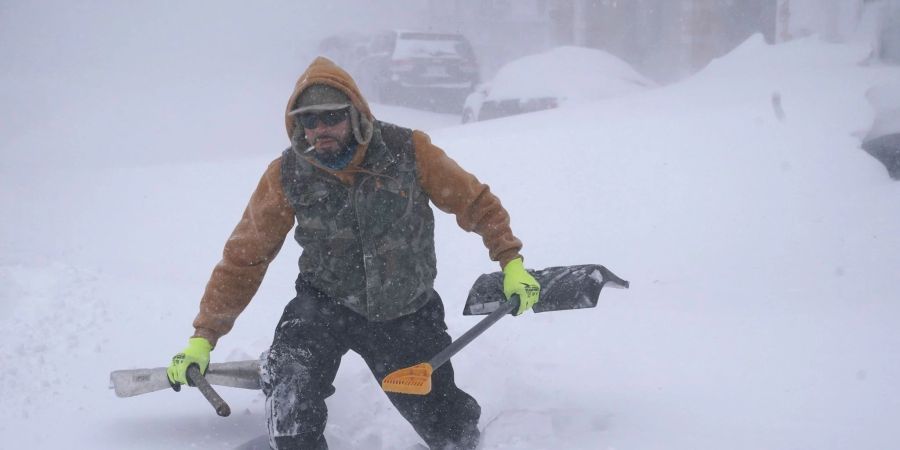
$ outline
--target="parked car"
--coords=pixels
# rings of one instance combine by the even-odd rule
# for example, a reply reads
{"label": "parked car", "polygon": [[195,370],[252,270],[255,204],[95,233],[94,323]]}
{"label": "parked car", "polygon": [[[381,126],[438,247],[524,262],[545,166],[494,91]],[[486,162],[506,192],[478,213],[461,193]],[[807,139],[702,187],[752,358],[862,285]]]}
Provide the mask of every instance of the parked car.
{"label": "parked car", "polygon": [[360,59],[356,75],[365,94],[381,102],[431,108],[436,110],[457,112],[461,111],[464,100],[479,81],[478,65],[470,43],[462,34],[393,30],[378,33],[370,40],[366,56]]}
{"label": "parked car", "polygon": [[555,108],[565,105],[598,100],[645,90],[657,84],[643,76],[622,60],[602,50],[571,46],[562,46],[545,52],[516,59],[502,66],[492,80],[477,87],[465,101],[462,118],[463,123]]}

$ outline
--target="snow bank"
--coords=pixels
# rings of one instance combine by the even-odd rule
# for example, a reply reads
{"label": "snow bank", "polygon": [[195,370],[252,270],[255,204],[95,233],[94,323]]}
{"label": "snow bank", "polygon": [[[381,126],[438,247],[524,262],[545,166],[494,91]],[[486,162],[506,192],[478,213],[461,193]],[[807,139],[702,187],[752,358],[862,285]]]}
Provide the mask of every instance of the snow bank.
{"label": "snow bank", "polygon": [[602,50],[570,46],[562,46],[541,53],[520,58],[501,67],[490,83],[491,87],[488,98],[493,100],[553,97],[577,103],[617,96],[640,91],[656,84],[638,73],[624,61]]}

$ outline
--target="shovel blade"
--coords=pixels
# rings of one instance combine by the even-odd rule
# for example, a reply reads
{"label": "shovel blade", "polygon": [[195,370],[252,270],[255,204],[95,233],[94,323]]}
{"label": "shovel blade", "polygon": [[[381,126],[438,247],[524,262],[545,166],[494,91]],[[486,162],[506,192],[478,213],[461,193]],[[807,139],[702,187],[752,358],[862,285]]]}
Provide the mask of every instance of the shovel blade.
{"label": "shovel blade", "polygon": [[148,393],[169,388],[171,387],[167,377],[165,368],[156,368],[153,369],[116,370],[110,373],[110,386],[118,397],[129,397]]}
{"label": "shovel blade", "polygon": [[[118,397],[130,397],[171,388],[164,366],[159,368],[147,369],[119,370],[110,373],[110,386],[115,392]],[[216,385],[249,389],[260,389],[259,361],[252,360],[230,362],[210,364],[205,375],[206,380],[211,384]]]}
{"label": "shovel blade", "polygon": [[[578,309],[595,307],[602,287],[629,288],[629,282],[620,278],[603,266],[590,264],[582,265],[551,267],[538,270],[528,270],[541,285],[540,301],[531,308],[536,313],[552,311]],[[501,271],[481,275],[475,282],[470,291],[463,313],[465,315],[476,315],[489,314],[498,308],[506,299],[503,293],[503,282],[504,276]]]}
{"label": "shovel blade", "polygon": [[387,375],[382,382],[382,387],[385,392],[399,393],[417,395],[427,395],[432,389],[431,377],[433,370],[429,363],[421,363],[414,366],[397,370]]}

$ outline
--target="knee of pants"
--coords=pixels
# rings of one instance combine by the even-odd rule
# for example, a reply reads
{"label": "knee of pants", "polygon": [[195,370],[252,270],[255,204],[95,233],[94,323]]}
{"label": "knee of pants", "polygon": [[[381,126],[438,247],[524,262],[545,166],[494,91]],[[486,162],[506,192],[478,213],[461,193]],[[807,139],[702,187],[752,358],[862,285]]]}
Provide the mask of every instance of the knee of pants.
{"label": "knee of pants", "polygon": [[462,415],[468,420],[476,424],[480,418],[481,414],[481,407],[474,398],[468,397],[461,402]]}
{"label": "knee of pants", "polygon": [[289,350],[281,347],[274,346],[265,352],[261,358],[260,365],[260,378],[263,390],[267,395],[274,385],[276,383],[286,379],[290,379],[302,383],[308,382],[309,376],[309,372],[302,357],[303,353]]}
{"label": "knee of pants", "polygon": [[329,380],[325,380],[324,372],[330,370],[315,363],[315,359],[309,350],[301,347],[274,346],[268,351],[263,353],[260,358],[260,375],[261,387],[266,396],[270,396],[273,390],[278,386],[298,394],[303,394],[308,396],[325,398],[333,394],[334,389]]}

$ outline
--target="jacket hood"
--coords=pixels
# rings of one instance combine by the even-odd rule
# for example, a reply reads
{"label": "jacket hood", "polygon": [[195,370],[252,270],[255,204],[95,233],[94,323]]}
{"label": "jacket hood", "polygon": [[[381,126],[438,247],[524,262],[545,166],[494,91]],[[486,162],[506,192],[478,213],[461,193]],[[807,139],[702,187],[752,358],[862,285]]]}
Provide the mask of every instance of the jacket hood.
{"label": "jacket hood", "polygon": [[374,118],[367,103],[353,79],[347,72],[325,57],[317,57],[299,78],[291,95],[285,111],[286,129],[290,139],[295,140],[295,119],[287,113],[294,110],[299,96],[308,87],[314,84],[324,84],[340,90],[345,93],[351,102],[351,124],[355,138],[359,145],[351,164],[355,165],[359,163],[371,137],[373,130]]}

